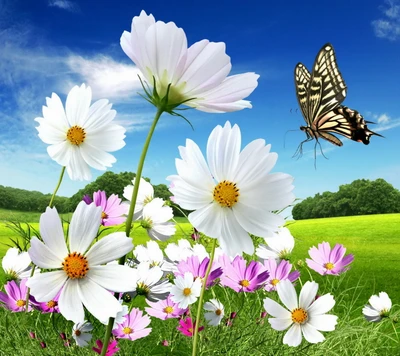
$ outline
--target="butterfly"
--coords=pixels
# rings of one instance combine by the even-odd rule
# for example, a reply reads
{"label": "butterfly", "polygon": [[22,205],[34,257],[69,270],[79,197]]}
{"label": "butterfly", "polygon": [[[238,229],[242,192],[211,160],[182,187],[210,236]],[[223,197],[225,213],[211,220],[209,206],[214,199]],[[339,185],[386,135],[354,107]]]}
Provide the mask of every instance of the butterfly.
{"label": "butterfly", "polygon": [[322,138],[337,146],[342,146],[343,142],[333,134],[339,134],[349,139],[369,145],[371,135],[382,136],[368,129],[367,123],[374,123],[369,121],[365,121],[363,117],[359,112],[341,104],[345,99],[347,92],[347,87],[342,77],[337,64],[334,50],[332,45],[328,43],[322,47],[317,56],[311,74],[301,62],[296,65],[294,74],[295,78],[296,93],[300,108],[307,125],[299,127],[307,136],[306,140],[302,141],[295,152],[294,156],[302,156],[302,145],[306,142],[316,140],[314,150],[316,158],[316,145],[320,144],[318,140]]}

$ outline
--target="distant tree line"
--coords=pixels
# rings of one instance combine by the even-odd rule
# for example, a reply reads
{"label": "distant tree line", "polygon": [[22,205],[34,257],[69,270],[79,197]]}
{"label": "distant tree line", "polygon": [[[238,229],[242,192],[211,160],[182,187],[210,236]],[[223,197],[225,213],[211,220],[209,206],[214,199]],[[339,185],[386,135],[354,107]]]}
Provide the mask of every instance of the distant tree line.
{"label": "distant tree line", "polygon": [[[124,188],[128,185],[132,184],[132,180],[137,174],[130,172],[122,172],[117,174],[107,170],[103,175],[99,176],[96,180],[88,184],[82,189],[69,198],[56,196],[54,203],[59,213],[73,212],[78,204],[82,200],[83,196],[87,194],[92,197],[94,192],[101,190],[106,191],[107,197],[113,194],[117,194],[120,198],[124,200],[123,195]],[[12,210],[44,212],[49,203],[51,198],[51,194],[45,194],[35,191],[29,191],[21,189],[6,187],[0,185],[0,208]],[[168,189],[167,185],[163,184],[153,185],[155,197],[162,198],[170,204],[174,211],[174,216],[183,216],[182,212],[169,200],[172,194]],[[150,178],[143,178],[150,182]]]}
{"label": "distant tree line", "polygon": [[384,180],[380,178],[373,181],[365,179],[356,180],[349,184],[339,186],[338,192],[333,193],[328,191],[321,194],[317,194],[313,197],[308,197],[293,207],[292,214],[295,220],[343,216],[366,215],[371,214],[400,213],[400,191]]}

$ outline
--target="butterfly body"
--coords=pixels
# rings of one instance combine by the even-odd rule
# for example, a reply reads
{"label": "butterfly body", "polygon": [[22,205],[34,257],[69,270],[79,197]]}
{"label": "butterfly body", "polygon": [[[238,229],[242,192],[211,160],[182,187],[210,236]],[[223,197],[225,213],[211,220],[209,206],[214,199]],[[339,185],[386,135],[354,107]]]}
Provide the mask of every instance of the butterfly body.
{"label": "butterfly body", "polygon": [[359,112],[341,104],[345,99],[347,92],[347,87],[338,68],[334,50],[331,44],[327,43],[322,47],[317,56],[311,74],[302,63],[298,63],[295,68],[295,79],[296,93],[300,108],[307,125],[299,128],[306,133],[307,137],[299,146],[295,154],[301,155],[303,143],[316,139],[316,145],[321,137],[322,138],[337,146],[343,146],[343,142],[333,134],[339,134],[355,141],[369,144],[371,135],[380,135],[368,129],[367,124],[372,122],[365,121],[363,117]]}

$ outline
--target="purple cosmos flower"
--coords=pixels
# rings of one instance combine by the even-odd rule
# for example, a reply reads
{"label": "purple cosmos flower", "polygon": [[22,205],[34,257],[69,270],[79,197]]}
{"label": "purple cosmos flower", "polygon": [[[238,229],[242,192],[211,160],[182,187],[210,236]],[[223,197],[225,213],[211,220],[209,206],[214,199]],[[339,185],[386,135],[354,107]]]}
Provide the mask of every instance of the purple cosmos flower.
{"label": "purple cosmos flower", "polygon": [[[190,318],[182,319],[179,322],[180,325],[177,328],[183,335],[191,337],[193,336],[195,327],[196,325],[196,321],[193,322],[191,318],[189,317]],[[204,328],[204,326],[200,326],[198,329],[198,332],[202,331]]]}
{"label": "purple cosmos flower", "polygon": [[[117,195],[113,194],[107,199],[105,191],[99,190],[93,194],[93,200],[96,206],[101,206],[102,210],[101,221],[101,225],[106,226],[110,226],[122,224],[127,219],[123,215],[128,213],[129,205],[125,204],[121,204],[122,200]],[[93,203],[89,195],[85,195],[82,199],[87,204]]]}
{"label": "purple cosmos flower", "polygon": [[191,237],[194,241],[198,241],[200,238],[200,234],[196,228],[193,228],[193,234],[192,232]]}
{"label": "purple cosmos flower", "polygon": [[230,262],[229,258],[225,255],[220,257],[220,261],[223,265],[223,274],[221,277],[221,284],[230,288],[238,292],[244,291],[245,292],[253,292],[256,290],[261,288],[269,277],[269,273],[260,262],[252,261],[246,267],[246,260],[244,260],[242,256],[236,256],[232,262]]}
{"label": "purple cosmos flower", "polygon": [[[109,342],[105,356],[112,356],[118,352],[121,349],[117,348],[117,341],[115,340],[113,340]],[[101,353],[103,346],[103,342],[100,340],[96,340],[97,348],[96,347],[92,347],[92,350],[99,354],[101,354]]]}
{"label": "purple cosmos flower", "polygon": [[[187,258],[186,261],[180,261],[177,266],[178,270],[175,274],[175,276],[184,276],[185,272],[192,272],[194,279],[199,278],[204,279],[206,272],[210,259],[206,257],[202,259],[201,264],[199,257],[194,255]],[[223,272],[221,267],[218,267],[214,261],[211,270],[207,280],[207,287],[211,286],[215,280],[221,276]]]}
{"label": "purple cosmos flower", "polygon": [[[26,310],[26,301],[27,289],[26,285],[27,279],[22,279],[19,286],[15,281],[9,281],[4,287],[6,293],[0,291],[0,303],[2,303],[4,307],[14,312],[20,312]],[[33,297],[34,296],[30,296],[28,300],[32,303],[37,303]],[[31,305],[28,306],[28,311],[31,311],[32,309]]]}
{"label": "purple cosmos flower", "polygon": [[182,309],[178,307],[178,303],[173,302],[169,294],[166,300],[161,300],[157,302],[152,302],[146,299],[146,301],[150,308],[146,307],[145,309],[147,313],[151,316],[164,320],[171,318],[177,318],[184,314],[188,309]]}
{"label": "purple cosmos flower", "polygon": [[60,313],[58,305],[58,301],[62,288],[53,299],[47,302],[39,302],[35,303],[35,307],[40,311],[43,313]]}
{"label": "purple cosmos flower", "polygon": [[317,248],[313,246],[313,247],[308,250],[309,254],[312,259],[306,259],[306,262],[309,268],[313,269],[313,270],[322,275],[338,275],[347,270],[348,268],[347,266],[354,260],[354,256],[351,254],[345,256],[346,248],[340,244],[336,244],[332,251],[329,243],[325,242],[319,244]]}
{"label": "purple cosmos flower", "polygon": [[88,205],[90,205],[93,201],[91,197],[87,194],[85,195],[84,195],[82,200]]}
{"label": "purple cosmos flower", "polygon": [[300,271],[294,271],[290,273],[292,266],[287,260],[281,260],[278,265],[276,260],[272,258],[268,258],[270,259],[264,261],[264,266],[269,273],[269,277],[264,288],[268,291],[276,291],[276,286],[280,281],[285,279],[289,279],[292,283],[300,277]]}
{"label": "purple cosmos flower", "polygon": [[131,340],[131,341],[148,336],[153,328],[145,328],[150,324],[150,320],[149,316],[143,314],[143,312],[137,308],[133,308],[131,312],[126,315],[126,320],[122,324],[118,324],[118,328],[117,328],[112,331],[114,335],[118,338],[122,338]]}

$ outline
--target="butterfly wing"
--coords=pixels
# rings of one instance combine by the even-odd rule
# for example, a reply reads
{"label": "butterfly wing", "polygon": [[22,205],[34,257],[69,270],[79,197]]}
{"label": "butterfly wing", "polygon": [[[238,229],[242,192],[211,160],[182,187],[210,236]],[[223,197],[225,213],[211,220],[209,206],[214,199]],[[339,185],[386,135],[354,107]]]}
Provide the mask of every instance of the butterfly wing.
{"label": "butterfly wing", "polygon": [[311,76],[307,99],[308,108],[307,109],[310,119],[314,124],[316,129],[319,130],[319,121],[324,115],[338,106],[339,106],[346,96],[347,88],[339,70],[337,64],[334,50],[331,44],[328,43],[321,48],[316,58]]}
{"label": "butterfly wing", "polygon": [[308,126],[312,125],[311,124],[310,117],[308,114],[308,106],[307,102],[308,90],[310,82],[311,76],[310,72],[307,69],[302,63],[298,63],[295,68],[295,79],[296,93],[297,99],[303,115]]}
{"label": "butterfly wing", "polygon": [[[367,124],[362,115],[357,111],[341,105],[322,116],[319,120],[319,124],[318,131],[319,135],[334,144],[341,146],[341,141],[331,134],[334,133],[339,134],[354,141],[361,142],[367,145],[369,143],[371,135],[383,136],[368,129]],[[333,140],[331,136],[335,137],[337,139]],[[340,144],[337,143],[338,140]]]}

